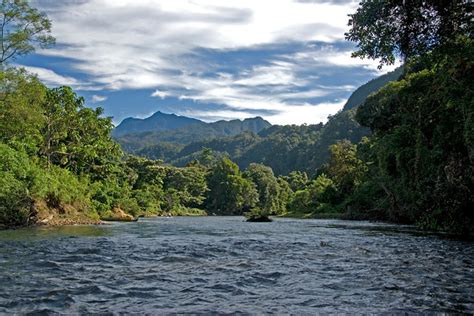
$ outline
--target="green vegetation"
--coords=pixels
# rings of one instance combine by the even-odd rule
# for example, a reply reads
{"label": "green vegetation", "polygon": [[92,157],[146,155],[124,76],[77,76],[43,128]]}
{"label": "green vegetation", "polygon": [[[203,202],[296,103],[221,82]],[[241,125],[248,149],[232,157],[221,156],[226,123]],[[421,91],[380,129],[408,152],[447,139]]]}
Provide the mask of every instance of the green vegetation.
{"label": "green vegetation", "polygon": [[[396,54],[402,54],[406,64],[388,77],[395,79],[370,95],[371,90],[382,86],[374,82],[359,91],[348,109],[332,116],[327,124],[304,126],[272,126],[262,129],[265,121],[217,122],[211,127],[193,123],[189,129],[176,128],[158,136],[152,131],[148,140],[145,133],[120,139],[125,145],[141,137],[147,141],[159,136],[163,142],[138,146],[133,152],[147,154],[148,158],[124,154],[111,135],[113,127],[110,118],[104,117],[102,109],[91,109],[68,87],[48,88],[35,77],[23,70],[5,67],[3,59],[0,77],[0,225],[6,227],[45,223],[61,224],[74,222],[91,223],[101,218],[130,220],[147,215],[245,215],[250,219],[258,220],[272,215],[300,217],[370,219],[417,224],[422,228],[462,234],[472,233],[474,218],[472,210],[474,191],[474,159],[473,43],[466,25],[466,16],[471,17],[470,6],[465,2],[430,4],[423,1],[401,6],[392,2],[362,2],[351,23],[352,28],[346,37],[359,43],[357,56],[381,58],[383,64],[393,62]],[[231,128],[230,137],[203,141],[199,130],[220,136],[227,127]],[[1,6],[3,17],[15,2],[20,10],[31,10],[23,1],[6,2]],[[43,31],[49,33],[49,21],[40,13],[33,11],[32,19],[44,19]],[[177,146],[172,137],[183,139],[197,134],[200,142],[184,141]],[[27,51],[34,38],[25,37]],[[431,6],[415,14],[417,6]],[[13,39],[7,36],[1,39],[4,45]],[[437,17],[435,25],[430,25],[432,15]],[[180,166],[168,165],[159,157]],[[6,34],[16,34],[13,26]],[[453,37],[445,35],[453,30]]]}
{"label": "green vegetation", "polygon": [[[355,110],[339,112],[328,120],[327,124],[308,125],[270,126],[257,133],[246,131],[234,136],[226,137],[220,137],[200,131],[195,131],[196,126],[181,128],[177,130],[126,135],[116,138],[126,152],[152,159],[160,159],[170,164],[183,167],[192,161],[198,159],[204,149],[211,149],[216,156],[227,156],[238,164],[241,169],[246,169],[252,163],[258,163],[270,166],[277,175],[286,175],[295,170],[304,171],[312,176],[329,157],[329,146],[340,140],[347,139],[355,143],[360,141],[363,136],[369,135],[369,129],[360,126],[355,119]],[[369,94],[368,90],[363,92]],[[192,138],[188,138],[188,133]],[[200,139],[196,141],[191,139]]]}
{"label": "green vegetation", "polygon": [[346,195],[347,205],[355,217],[380,218],[398,222],[416,223],[427,229],[444,230],[457,233],[469,233],[474,225],[474,217],[471,209],[473,204],[473,117],[474,113],[472,85],[473,80],[472,3],[465,1],[442,2],[413,1],[406,5],[396,2],[363,2],[351,21],[352,29],[347,35],[348,39],[358,42],[359,50],[354,55],[381,59],[382,64],[394,62],[395,54],[400,53],[406,62],[405,72],[399,81],[390,83],[369,98],[358,108],[356,118],[358,122],[372,130],[373,136],[358,145],[359,155],[366,167],[365,174],[351,195]]}

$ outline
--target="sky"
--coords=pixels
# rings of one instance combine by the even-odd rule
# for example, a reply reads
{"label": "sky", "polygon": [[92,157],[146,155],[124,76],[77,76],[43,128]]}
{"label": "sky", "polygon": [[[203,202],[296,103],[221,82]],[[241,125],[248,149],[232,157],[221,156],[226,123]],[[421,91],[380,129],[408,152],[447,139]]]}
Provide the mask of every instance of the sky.
{"label": "sky", "polygon": [[345,0],[54,0],[31,0],[31,5],[46,13],[53,23],[52,35],[56,37],[56,45],[15,60],[16,64],[34,73],[50,87],[68,85],[85,98],[87,106],[104,108],[106,116],[112,116],[115,124],[127,117],[145,118],[158,111],[192,117],[207,121],[238,119],[260,116],[274,124],[312,124],[326,121],[328,117],[341,109],[349,96],[359,86],[395,67],[377,69],[378,61],[350,58],[356,44],[344,41],[344,33],[348,31],[348,14],[355,12],[358,1]]}

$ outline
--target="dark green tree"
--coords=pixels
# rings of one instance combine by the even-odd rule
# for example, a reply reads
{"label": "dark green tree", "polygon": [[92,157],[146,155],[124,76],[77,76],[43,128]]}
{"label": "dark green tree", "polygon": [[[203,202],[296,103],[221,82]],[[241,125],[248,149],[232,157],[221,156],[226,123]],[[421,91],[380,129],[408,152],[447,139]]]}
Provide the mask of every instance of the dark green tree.
{"label": "dark green tree", "polygon": [[[370,173],[382,191],[377,191],[381,197],[372,199],[386,208],[385,216],[394,221],[417,222],[426,228],[447,230],[455,232],[465,232],[472,228],[473,218],[471,210],[473,193],[473,125],[474,109],[472,85],[473,78],[472,71],[474,56],[474,47],[471,39],[465,38],[433,52],[408,65],[409,71],[402,80],[388,85],[372,96],[358,109],[357,118],[360,123],[371,128],[374,134],[370,142]],[[389,202],[384,205],[379,202],[384,200]]]}
{"label": "dark green tree", "polygon": [[227,158],[224,158],[220,160],[211,168],[207,177],[207,182],[209,190],[206,201],[206,208],[210,211],[222,215],[240,215],[254,207],[258,201],[258,193],[254,184],[250,181],[242,177],[237,165]]}
{"label": "dark green tree", "polygon": [[242,176],[252,181],[256,186],[259,196],[259,200],[257,204],[257,208],[269,215],[278,213],[280,211],[279,190],[279,185],[276,177],[275,177],[271,168],[260,164],[251,163]]}
{"label": "dark green tree", "polygon": [[43,107],[45,122],[42,130],[43,142],[40,153],[45,157],[49,165],[53,164],[64,167],[78,174],[85,173],[91,175],[93,179],[105,178],[117,165],[122,154],[118,145],[111,139],[110,132],[113,126],[110,118],[101,118],[103,112],[102,108],[92,109],[84,107],[84,99],[78,96],[68,87],[61,87],[48,90]]}
{"label": "dark green tree", "polygon": [[296,192],[296,191],[304,189],[308,183],[308,175],[303,171],[293,171],[283,178],[287,181],[287,182],[292,190],[292,191]]}
{"label": "dark green tree", "polygon": [[201,207],[205,199],[208,190],[206,182],[206,169],[198,166],[184,168],[168,167],[166,171],[166,175],[163,180],[164,182],[165,196],[169,189],[171,196],[177,195],[177,204],[184,207],[197,208]]}

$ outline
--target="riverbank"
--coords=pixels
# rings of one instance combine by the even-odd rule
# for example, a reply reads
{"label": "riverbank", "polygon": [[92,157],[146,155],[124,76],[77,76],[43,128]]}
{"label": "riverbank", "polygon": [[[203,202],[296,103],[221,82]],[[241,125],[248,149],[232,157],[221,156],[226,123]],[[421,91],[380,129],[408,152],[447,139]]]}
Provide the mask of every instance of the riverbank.
{"label": "riverbank", "polygon": [[143,212],[137,215],[132,215],[117,207],[111,210],[101,214],[94,211],[89,211],[81,205],[61,204],[55,206],[49,205],[45,200],[38,200],[33,202],[30,208],[30,213],[28,221],[23,225],[9,225],[0,224],[0,230],[11,229],[26,227],[39,227],[43,226],[52,227],[64,226],[85,225],[103,225],[112,222],[136,222],[140,218],[165,217],[178,217],[183,216],[187,217],[202,216],[208,216],[207,212],[201,209],[193,208],[181,208],[169,211],[151,212]]}
{"label": "riverbank", "polygon": [[347,214],[343,213],[332,212],[330,213],[315,213],[295,212],[290,212],[277,216],[280,217],[285,218],[306,219],[347,219]]}

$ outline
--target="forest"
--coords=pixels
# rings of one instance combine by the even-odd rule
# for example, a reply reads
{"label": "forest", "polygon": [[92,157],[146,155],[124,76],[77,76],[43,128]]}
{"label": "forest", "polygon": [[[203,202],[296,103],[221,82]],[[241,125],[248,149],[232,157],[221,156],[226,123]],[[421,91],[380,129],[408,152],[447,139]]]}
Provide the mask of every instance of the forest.
{"label": "forest", "polygon": [[[309,139],[329,126],[297,127],[270,127],[257,134],[240,134],[217,144],[207,141],[178,167],[155,159],[125,153],[112,137],[113,126],[111,117],[105,117],[102,108],[91,109],[69,86],[49,88],[35,76],[9,63],[16,57],[30,53],[39,42],[41,47],[52,46],[51,23],[43,13],[20,1],[2,5],[3,21],[14,21],[8,34],[0,38],[3,49],[0,62],[0,227],[6,228],[38,224],[96,223],[103,219],[160,215],[271,215],[313,218],[324,217],[377,220],[419,225],[422,229],[472,235],[474,224],[472,207],[474,196],[474,134],[472,4],[461,1],[413,1],[406,6],[396,1],[364,1],[350,18],[347,39],[358,44],[354,56],[381,60],[380,68],[402,57],[404,66],[399,79],[386,84],[359,105],[338,116],[351,115],[366,130],[357,142],[349,137],[330,144]],[[276,150],[264,161],[257,161],[251,151],[235,156],[242,168],[227,155],[217,154],[210,148],[225,147],[242,152],[254,141],[253,151],[265,152],[268,147]],[[293,155],[293,162],[277,157],[285,150]],[[243,148],[231,148],[236,138],[244,138]],[[317,161],[318,169],[305,164],[308,159]],[[347,123],[339,128],[347,132]],[[430,19],[419,12],[429,12]]]}

